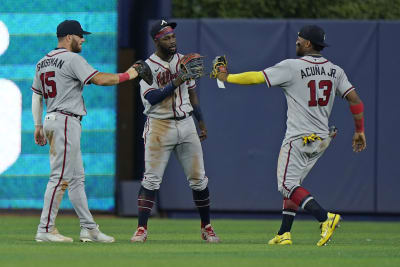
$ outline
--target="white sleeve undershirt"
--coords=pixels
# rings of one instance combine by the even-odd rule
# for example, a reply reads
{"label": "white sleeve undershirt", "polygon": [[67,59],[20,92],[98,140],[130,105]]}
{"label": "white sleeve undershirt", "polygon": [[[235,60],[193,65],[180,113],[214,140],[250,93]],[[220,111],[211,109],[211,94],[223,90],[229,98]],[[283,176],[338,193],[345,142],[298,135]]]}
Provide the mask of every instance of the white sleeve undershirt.
{"label": "white sleeve undershirt", "polygon": [[39,126],[42,125],[42,121],[43,105],[42,96],[38,94],[34,93],[32,93],[32,112],[34,123],[35,126]]}

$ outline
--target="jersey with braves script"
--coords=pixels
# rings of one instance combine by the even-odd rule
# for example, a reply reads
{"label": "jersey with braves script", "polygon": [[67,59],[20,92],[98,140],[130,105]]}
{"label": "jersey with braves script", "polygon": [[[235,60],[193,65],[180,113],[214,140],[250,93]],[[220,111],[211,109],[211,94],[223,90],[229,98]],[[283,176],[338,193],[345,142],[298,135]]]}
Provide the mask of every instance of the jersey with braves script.
{"label": "jersey with braves script", "polygon": [[36,72],[32,87],[33,92],[43,96],[45,100],[47,108],[47,112],[62,111],[71,113],[82,116],[87,114],[82,95],[83,88],[98,71],[93,68],[83,57],[76,53],[68,51],[67,49],[62,48],[53,50],[50,52],[39,61],[36,66]]}
{"label": "jersey with braves script", "polygon": [[153,54],[145,61],[151,68],[153,75],[153,82],[150,86],[142,80],[140,83],[141,91],[141,96],[144,107],[144,114],[151,118],[162,119],[167,119],[179,117],[186,117],[193,109],[190,102],[188,90],[194,89],[196,85],[194,80],[185,82],[175,89],[174,94],[165,98],[163,101],[152,106],[145,98],[146,94],[153,90],[161,90],[177,77],[177,74],[180,69],[179,62],[183,55],[176,53],[170,62],[163,61],[162,59],[155,54]]}
{"label": "jersey with braves script", "polygon": [[274,66],[265,69],[263,72],[268,87],[274,86],[278,86],[282,88],[287,99],[288,110],[287,111],[287,128],[284,143],[302,136],[314,133],[318,135],[322,138],[327,138],[329,134],[328,120],[334,103],[334,96],[339,95],[343,98],[354,89],[343,70],[343,69],[322,57],[306,56],[298,59],[289,59],[282,61]]}

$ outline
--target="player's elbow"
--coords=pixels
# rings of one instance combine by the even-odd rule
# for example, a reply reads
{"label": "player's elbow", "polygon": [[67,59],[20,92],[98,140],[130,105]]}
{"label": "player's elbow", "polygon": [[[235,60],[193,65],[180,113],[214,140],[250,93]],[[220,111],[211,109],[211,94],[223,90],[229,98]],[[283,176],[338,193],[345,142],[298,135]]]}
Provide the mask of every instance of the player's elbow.
{"label": "player's elbow", "polygon": [[351,92],[347,94],[346,98],[350,105],[357,105],[361,103],[362,102],[360,98],[357,93],[356,93],[355,90],[352,91]]}
{"label": "player's elbow", "polygon": [[90,83],[95,84],[101,86],[105,86],[117,84],[118,82],[116,79],[115,75],[111,74],[103,73],[97,73],[90,81]]}
{"label": "player's elbow", "polygon": [[105,86],[106,85],[106,81],[100,77],[97,77],[100,75],[97,75],[91,79],[90,82],[90,83],[101,86]]}

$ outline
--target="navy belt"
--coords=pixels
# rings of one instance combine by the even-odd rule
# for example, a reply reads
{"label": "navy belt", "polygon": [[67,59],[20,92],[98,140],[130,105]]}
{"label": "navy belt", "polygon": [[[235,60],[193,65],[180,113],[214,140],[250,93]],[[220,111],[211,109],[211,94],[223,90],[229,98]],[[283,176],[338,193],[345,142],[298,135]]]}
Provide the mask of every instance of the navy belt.
{"label": "navy belt", "polygon": [[185,116],[178,117],[168,118],[169,119],[179,121],[189,117],[193,114],[193,111],[191,111]]}
{"label": "navy belt", "polygon": [[55,110],[52,112],[57,112],[65,115],[74,117],[80,120],[81,122],[82,120],[82,118],[83,116],[75,114],[70,112],[59,110]]}

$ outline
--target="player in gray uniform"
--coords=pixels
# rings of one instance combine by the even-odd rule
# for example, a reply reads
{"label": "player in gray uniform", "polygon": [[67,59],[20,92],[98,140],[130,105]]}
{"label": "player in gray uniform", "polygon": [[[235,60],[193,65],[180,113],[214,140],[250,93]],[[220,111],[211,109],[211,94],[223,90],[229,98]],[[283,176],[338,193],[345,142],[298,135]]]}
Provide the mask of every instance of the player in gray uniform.
{"label": "player in gray uniform", "polygon": [[[164,172],[171,154],[173,151],[182,166],[192,191],[195,204],[198,209],[201,220],[201,237],[208,242],[215,242],[219,241],[210,223],[210,207],[209,191],[207,186],[208,180],[205,174],[202,149],[200,141],[207,137],[207,130],[201,112],[195,89],[196,85],[194,80],[183,81],[180,70],[179,62],[183,55],[177,53],[176,40],[174,29],[177,24],[173,22],[171,23],[162,20],[156,22],[152,27],[150,34],[154,41],[157,50],[146,61],[152,70],[154,79],[153,84],[149,85],[143,82],[140,83],[142,101],[145,108],[144,113],[147,117],[143,134],[145,149],[145,172],[138,195],[138,227],[131,239],[132,242],[145,242],[147,238],[147,222],[155,200],[156,191],[160,188]],[[197,133],[192,114],[196,117],[199,124],[200,134]]]}
{"label": "player in gray uniform", "polygon": [[[85,40],[83,36],[90,33],[83,30],[77,20],[66,20],[58,25],[57,30],[58,44],[57,48],[51,51],[36,64],[36,72],[32,87],[33,92],[32,99],[32,110],[35,126],[34,138],[36,144],[43,146],[48,142],[50,146],[50,163],[51,171],[44,198],[44,204],[35,240],[39,242],[47,241],[52,242],[73,242],[72,238],[61,235],[55,227],[55,221],[64,192],[68,188],[69,198],[79,218],[81,228],[80,241],[114,242],[114,238],[106,235],[100,231],[89,210],[84,185],[85,177],[80,147],[81,125],[82,117],[86,115],[86,111],[82,95],[83,87],[89,83],[100,85],[115,85],[124,81],[133,79],[138,76],[137,70],[132,67],[122,74],[101,73],[93,68],[79,53]],[[42,125],[43,97],[47,106],[47,111],[43,127]]]}
{"label": "player in gray uniform", "polygon": [[354,118],[356,128],[353,138],[353,150],[358,153],[366,148],[366,140],[364,132],[363,104],[341,68],[324,58],[320,52],[326,46],[324,30],[315,25],[307,25],[300,30],[296,43],[296,52],[299,59],[288,59],[281,62],[260,72],[248,72],[237,74],[228,74],[226,70],[226,60],[220,56],[215,60],[223,63],[214,65],[214,75],[220,80],[238,84],[253,84],[266,83],[268,87],[277,86],[282,88],[287,100],[288,109],[287,114],[287,131],[281,147],[277,169],[278,190],[283,194],[283,216],[281,228],[276,236],[268,242],[272,245],[274,244],[287,245],[292,244],[290,232],[296,211],[300,207],[311,213],[321,224],[321,237],[317,244],[319,246],[325,245],[329,240],[340,220],[340,215],[325,211],[301,184],[308,173],[327,148],[336,131],[329,132],[328,121],[334,102],[334,96],[338,95],[347,100]]}

